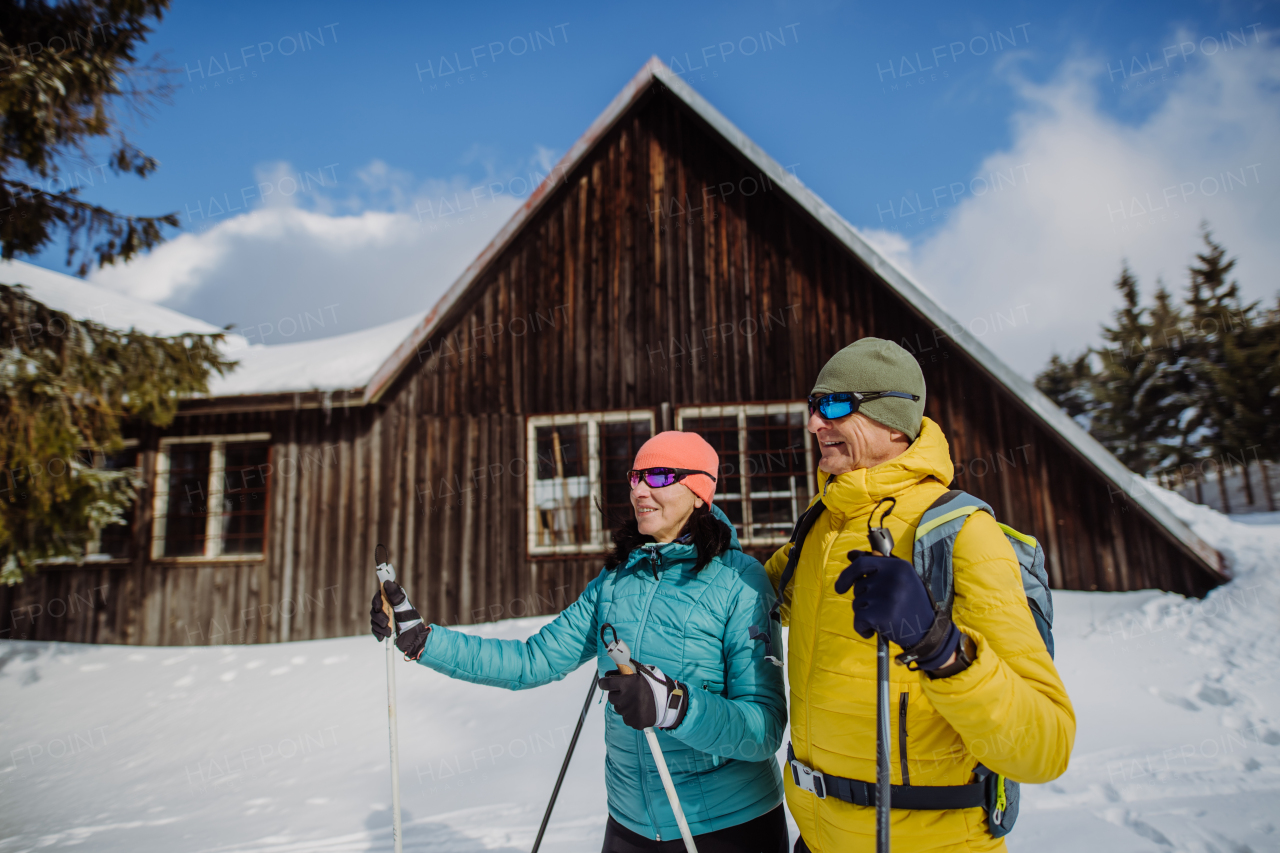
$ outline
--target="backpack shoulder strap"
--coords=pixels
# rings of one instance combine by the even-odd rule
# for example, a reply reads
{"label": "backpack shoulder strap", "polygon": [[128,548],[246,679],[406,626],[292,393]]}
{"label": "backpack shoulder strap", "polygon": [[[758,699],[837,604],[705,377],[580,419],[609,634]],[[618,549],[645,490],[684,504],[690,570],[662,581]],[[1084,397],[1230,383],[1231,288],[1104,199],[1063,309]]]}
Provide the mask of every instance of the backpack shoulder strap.
{"label": "backpack shoulder strap", "polygon": [[951,556],[955,538],[970,515],[978,511],[986,511],[994,517],[993,509],[985,502],[961,490],[952,489],[943,494],[927,508],[917,523],[913,548],[913,566],[932,596],[935,606],[950,613],[954,592]]}
{"label": "backpack shoulder strap", "polygon": [[[913,565],[932,596],[936,607],[950,613],[954,592],[953,551],[956,539],[968,517],[980,509],[995,517],[994,512],[988,504],[960,490],[951,490],[943,495],[926,510],[918,523],[913,551]],[[1045,553],[1036,539],[996,520],[998,525],[1012,547],[1019,566],[1022,583],[1033,618],[1051,656],[1055,650],[1052,635],[1053,607],[1049,581],[1045,566]]]}
{"label": "backpack shoulder strap", "polygon": [[795,571],[805,538],[813,524],[826,508],[820,498],[804,512],[797,521],[790,539],[791,547],[785,567],[780,577],[776,600],[770,611],[770,618],[779,623],[781,622],[780,610],[784,602],[784,598],[787,587]]}

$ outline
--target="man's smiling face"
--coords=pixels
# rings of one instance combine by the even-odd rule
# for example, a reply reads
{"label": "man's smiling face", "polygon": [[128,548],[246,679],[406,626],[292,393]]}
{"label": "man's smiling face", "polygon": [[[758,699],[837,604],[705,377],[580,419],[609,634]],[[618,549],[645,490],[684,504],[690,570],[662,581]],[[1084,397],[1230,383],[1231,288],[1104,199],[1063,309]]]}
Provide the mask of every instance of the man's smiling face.
{"label": "man's smiling face", "polygon": [[818,440],[822,454],[818,469],[835,476],[860,468],[871,468],[900,454],[909,446],[909,441],[903,433],[890,429],[858,412],[839,419],[827,419],[816,411],[808,420],[807,428]]}

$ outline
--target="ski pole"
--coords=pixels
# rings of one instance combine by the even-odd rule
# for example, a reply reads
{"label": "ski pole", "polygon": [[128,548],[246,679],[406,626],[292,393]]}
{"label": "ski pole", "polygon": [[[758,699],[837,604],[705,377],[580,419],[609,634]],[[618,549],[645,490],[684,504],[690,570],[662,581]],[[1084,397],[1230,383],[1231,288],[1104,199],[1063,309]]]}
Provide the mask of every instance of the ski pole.
{"label": "ski pole", "polygon": [[[654,730],[651,726],[643,729],[665,790],[683,839],[687,853],[697,853],[697,849],[676,793],[675,788]],[[618,638],[615,629],[614,640],[606,644],[607,653],[623,675],[633,674],[635,670],[630,666],[630,651],[625,642]],[[613,628],[607,623],[601,627],[601,640],[603,641],[605,628]]]}
{"label": "ski pole", "polygon": [[531,853],[538,853],[541,843],[572,756],[597,686],[597,675],[593,672],[589,689],[573,735],[571,739],[550,799],[535,840]]}
{"label": "ski pole", "polygon": [[[889,640],[882,634],[877,634],[877,688],[876,721],[877,771],[876,786],[876,853],[890,853],[891,772],[889,760],[890,733],[889,726]],[[896,499],[890,497],[879,502],[891,501],[890,506],[881,517],[881,527],[871,528],[871,518],[868,519],[868,539],[873,552],[880,556],[889,556],[894,546],[893,535],[882,525],[896,503]]]}
{"label": "ski pole", "polygon": [[380,543],[375,549],[375,562],[383,611],[387,615],[392,635],[385,640],[387,669],[389,729],[392,793],[393,840],[394,853],[402,853],[402,832],[400,800],[398,749],[398,733],[396,708],[395,655],[397,650],[395,645],[396,621],[393,609],[387,597],[383,583],[387,581],[394,581],[396,577],[394,568],[388,559],[381,562],[377,559],[378,549],[387,550]]}

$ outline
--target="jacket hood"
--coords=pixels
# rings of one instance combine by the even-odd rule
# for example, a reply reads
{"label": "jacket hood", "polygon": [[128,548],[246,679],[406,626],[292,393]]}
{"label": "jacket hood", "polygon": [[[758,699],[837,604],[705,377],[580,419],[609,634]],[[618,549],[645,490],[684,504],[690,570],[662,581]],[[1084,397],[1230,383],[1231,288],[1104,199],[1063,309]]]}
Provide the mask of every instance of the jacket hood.
{"label": "jacket hood", "polygon": [[933,478],[948,486],[954,477],[954,468],[949,452],[948,442],[940,427],[926,416],[922,422],[920,434],[904,453],[873,468],[859,469],[833,476],[818,470],[819,493],[829,512],[844,517],[858,515],[885,497],[895,496],[928,478]]}
{"label": "jacket hood", "polygon": [[[695,545],[673,542],[655,545],[664,562],[682,560],[695,561],[697,557]],[[731,535],[727,551],[742,551],[737,531],[735,526],[718,506],[710,504],[712,515],[728,527]],[[647,557],[648,552],[654,545],[636,547],[629,555],[625,565],[629,567],[639,560]]]}

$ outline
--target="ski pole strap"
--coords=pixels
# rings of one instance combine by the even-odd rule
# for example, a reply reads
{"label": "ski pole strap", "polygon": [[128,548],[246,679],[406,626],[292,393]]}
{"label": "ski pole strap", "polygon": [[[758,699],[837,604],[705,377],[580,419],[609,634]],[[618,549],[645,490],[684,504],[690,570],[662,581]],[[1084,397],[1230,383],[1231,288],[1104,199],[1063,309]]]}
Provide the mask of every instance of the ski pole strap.
{"label": "ski pole strap", "polygon": [[784,602],[785,591],[796,569],[804,540],[813,524],[826,508],[822,501],[818,500],[803,513],[797,521],[790,539],[791,547],[785,567],[780,577],[776,601],[770,611],[770,618],[781,624],[780,610]]}
{"label": "ski pole strap", "polygon": [[[985,782],[979,781],[968,785],[948,786],[926,786],[892,785],[890,789],[890,806],[896,810],[946,810],[985,807]],[[788,742],[788,761],[796,786],[813,794],[820,799],[831,797],[859,806],[872,807],[876,806],[876,784],[822,773],[806,766],[795,758],[792,745]]]}

